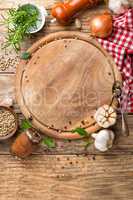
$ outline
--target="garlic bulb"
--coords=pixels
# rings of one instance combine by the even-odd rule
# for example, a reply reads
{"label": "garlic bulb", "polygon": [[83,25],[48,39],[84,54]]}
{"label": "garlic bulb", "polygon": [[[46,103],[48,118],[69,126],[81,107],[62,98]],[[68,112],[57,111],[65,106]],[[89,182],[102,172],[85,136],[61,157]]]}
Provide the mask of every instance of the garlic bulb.
{"label": "garlic bulb", "polygon": [[13,105],[13,98],[11,96],[7,95],[6,95],[2,98],[4,99],[0,99],[0,105],[10,107]]}
{"label": "garlic bulb", "polygon": [[95,139],[94,144],[95,148],[100,151],[104,152],[111,148],[112,147],[115,136],[113,132],[113,131],[106,129],[99,131],[99,133],[95,134],[96,133],[92,134],[93,139],[94,138]]}
{"label": "garlic bulb", "polygon": [[109,0],[109,9],[111,10],[116,14],[121,14],[125,12],[128,7],[129,9],[130,4],[129,6],[129,1],[127,0]]}
{"label": "garlic bulb", "polygon": [[99,108],[96,112],[94,116],[94,118],[98,124],[100,126],[104,128],[107,128],[115,124],[116,122],[117,115],[116,112],[112,106],[107,105],[103,105],[103,106]]}

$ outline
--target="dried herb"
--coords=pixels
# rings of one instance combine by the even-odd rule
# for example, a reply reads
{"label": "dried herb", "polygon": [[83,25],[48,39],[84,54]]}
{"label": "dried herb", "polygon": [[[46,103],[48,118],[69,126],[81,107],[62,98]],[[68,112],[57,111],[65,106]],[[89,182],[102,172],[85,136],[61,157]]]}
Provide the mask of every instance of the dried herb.
{"label": "dried herb", "polygon": [[34,6],[30,4],[26,4],[16,9],[15,8],[9,9],[9,11],[7,13],[7,17],[2,17],[4,18],[4,22],[3,23],[7,26],[8,32],[8,34],[6,38],[6,42],[4,47],[12,46],[17,52],[20,48],[21,43],[25,38],[25,37],[29,35],[30,28],[38,26],[37,25],[37,24],[39,13],[38,9]]}
{"label": "dried herb", "polygon": [[32,55],[28,52],[23,52],[21,56],[21,59],[26,60],[28,60],[31,56]]}
{"label": "dried herb", "polygon": [[77,133],[82,136],[88,136],[88,134],[86,130],[80,127],[78,128],[77,128],[73,130],[72,129],[72,133]]}
{"label": "dried herb", "polygon": [[42,144],[47,146],[49,148],[55,148],[56,147],[56,143],[55,143],[54,139],[53,139],[49,137],[45,137],[42,141]]}
{"label": "dried herb", "polygon": [[30,122],[26,119],[25,118],[22,122],[20,127],[22,131],[24,131],[30,128],[32,128],[32,126]]}

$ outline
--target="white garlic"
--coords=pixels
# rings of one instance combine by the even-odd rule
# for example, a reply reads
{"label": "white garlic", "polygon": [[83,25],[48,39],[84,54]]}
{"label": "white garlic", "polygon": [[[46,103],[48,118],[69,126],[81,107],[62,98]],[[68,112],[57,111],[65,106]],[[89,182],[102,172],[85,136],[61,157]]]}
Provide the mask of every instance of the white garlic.
{"label": "white garlic", "polygon": [[116,14],[120,14],[124,13],[127,8],[129,8],[130,4],[129,6],[129,1],[127,0],[109,0],[109,9],[112,11]]}
{"label": "white garlic", "polygon": [[0,105],[9,107],[13,105],[13,98],[10,96],[9,95],[5,95],[2,100],[1,98],[0,101]]}
{"label": "white garlic", "polygon": [[113,132],[113,131],[106,129],[99,131],[99,133],[95,134],[97,133],[92,134],[92,137],[95,139],[94,144],[95,148],[100,151],[103,152],[104,152],[111,148],[112,147],[115,136]]}
{"label": "white garlic", "polygon": [[109,128],[109,127],[114,125],[116,123],[117,115],[115,109],[111,106],[107,105],[103,105],[103,106],[99,108],[96,112],[94,116],[94,118],[98,124],[100,126],[104,128]]}

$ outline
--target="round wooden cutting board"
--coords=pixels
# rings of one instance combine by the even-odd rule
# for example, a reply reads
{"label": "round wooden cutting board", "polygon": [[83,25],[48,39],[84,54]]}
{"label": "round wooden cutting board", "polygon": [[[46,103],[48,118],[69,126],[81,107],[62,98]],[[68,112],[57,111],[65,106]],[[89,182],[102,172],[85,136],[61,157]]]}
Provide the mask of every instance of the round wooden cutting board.
{"label": "round wooden cutting board", "polygon": [[112,87],[115,80],[121,81],[121,76],[111,58],[101,47],[98,43],[87,34],[76,32],[58,32],[45,37],[33,45],[28,51],[31,55],[30,60],[21,60],[17,70],[16,81],[16,93],[17,101],[23,114],[24,114],[26,118],[30,119],[34,127],[51,136],[58,138],[77,139],[81,137],[78,133],[72,133],[74,129],[81,127],[85,129],[90,133],[99,130],[100,128],[93,118],[95,112],[98,107],[104,104],[109,104],[112,97]]}

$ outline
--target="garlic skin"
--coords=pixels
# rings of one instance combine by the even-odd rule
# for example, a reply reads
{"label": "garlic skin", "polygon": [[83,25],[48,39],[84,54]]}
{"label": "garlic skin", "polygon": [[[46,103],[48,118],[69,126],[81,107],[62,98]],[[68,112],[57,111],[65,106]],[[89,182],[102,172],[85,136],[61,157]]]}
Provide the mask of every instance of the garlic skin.
{"label": "garlic skin", "polygon": [[96,112],[94,116],[94,118],[100,127],[101,126],[103,128],[109,128],[109,127],[114,125],[116,123],[117,115],[115,109],[111,106],[107,105],[103,105],[103,106],[99,108]]}
{"label": "garlic skin", "polygon": [[109,0],[109,5],[108,5],[110,10],[114,12],[116,14],[121,14],[125,12],[128,7],[129,9],[130,5],[128,0]]}
{"label": "garlic skin", "polygon": [[3,99],[0,99],[0,105],[10,107],[13,105],[13,98],[10,96],[9,95],[5,95]]}
{"label": "garlic skin", "polygon": [[104,152],[111,148],[112,147],[115,136],[113,131],[106,129],[99,131],[99,133],[95,134],[97,133],[92,134],[92,137],[95,139],[94,144],[95,148],[98,150],[102,152]]}

